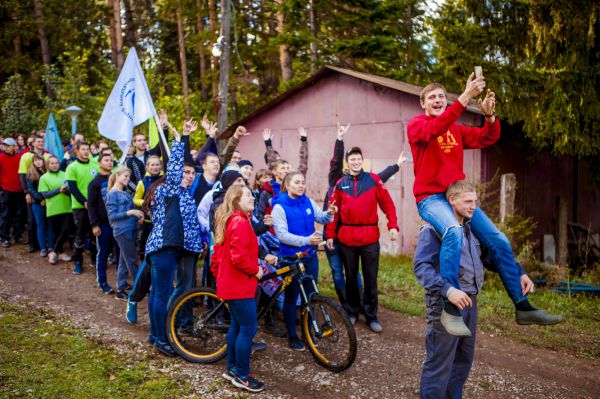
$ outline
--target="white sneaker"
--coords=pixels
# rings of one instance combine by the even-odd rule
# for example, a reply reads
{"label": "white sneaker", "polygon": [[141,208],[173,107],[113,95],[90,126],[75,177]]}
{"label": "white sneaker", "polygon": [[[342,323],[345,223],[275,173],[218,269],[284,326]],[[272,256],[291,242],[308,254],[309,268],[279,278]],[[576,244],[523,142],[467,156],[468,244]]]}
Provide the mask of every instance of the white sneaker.
{"label": "white sneaker", "polygon": [[68,255],[66,253],[62,253],[57,257],[62,261],[67,262],[71,261],[72,258]]}
{"label": "white sneaker", "polygon": [[54,252],[50,252],[48,255],[48,262],[53,265],[57,263],[57,261],[58,255]]}

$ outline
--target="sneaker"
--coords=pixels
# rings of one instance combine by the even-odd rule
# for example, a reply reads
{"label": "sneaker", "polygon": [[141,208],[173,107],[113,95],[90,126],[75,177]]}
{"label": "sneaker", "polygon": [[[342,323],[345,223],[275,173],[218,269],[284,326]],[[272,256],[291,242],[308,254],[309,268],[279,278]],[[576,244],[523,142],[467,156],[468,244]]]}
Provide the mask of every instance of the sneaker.
{"label": "sneaker", "polygon": [[543,325],[553,325],[562,322],[563,320],[562,316],[549,314],[544,311],[540,309],[536,309],[531,311],[516,311],[516,320],[517,324],[522,325],[528,325],[532,324]]}
{"label": "sneaker", "polygon": [[305,349],[305,345],[296,337],[288,339],[289,345],[293,350],[300,351],[304,351]]}
{"label": "sneaker", "polygon": [[168,342],[164,341],[160,341],[156,340],[154,343],[154,348],[161,352],[167,356],[171,357],[175,357],[177,355]]}
{"label": "sneaker", "polygon": [[347,317],[349,318],[349,320],[352,325],[355,325],[357,321],[357,316],[351,315]]}
{"label": "sneaker", "polygon": [[252,392],[261,392],[264,388],[264,384],[260,381],[256,379],[253,375],[249,374],[247,378],[243,379],[242,377],[236,376],[233,378],[232,383],[237,387]]}
{"label": "sneaker", "polygon": [[74,263],[73,274],[78,275],[80,275],[83,271],[83,269],[81,263],[77,262]]}
{"label": "sneaker", "polygon": [[150,345],[154,345],[154,344],[156,341],[155,337],[151,335],[148,335],[147,339],[147,343]]}
{"label": "sneaker", "polygon": [[99,285],[99,288],[101,288],[102,292],[107,295],[112,293],[113,292],[113,288],[108,284],[106,283],[104,283]]}
{"label": "sneaker", "polygon": [[440,319],[441,323],[449,334],[453,335],[458,337],[467,338],[473,335],[464,322],[463,317],[459,316],[452,315],[443,310]]}
{"label": "sneaker", "polygon": [[251,348],[252,352],[257,352],[266,350],[267,346],[268,345],[264,342],[252,342],[252,346]]}
{"label": "sneaker", "polygon": [[128,283],[126,283],[124,288],[122,289],[127,290],[131,290],[133,287]]}
{"label": "sneaker", "polygon": [[373,320],[368,323],[369,327],[372,331],[377,333],[381,333],[383,329],[381,324],[376,320]]}
{"label": "sneaker", "polygon": [[54,252],[53,251],[48,254],[48,260],[49,264],[55,265],[57,263],[58,255]]}
{"label": "sneaker", "polygon": [[58,257],[59,260],[65,262],[70,262],[72,260],[71,256],[70,256],[65,253],[61,253]]}
{"label": "sneaker", "polygon": [[96,268],[96,261],[90,261],[89,266],[92,268]]}
{"label": "sneaker", "polygon": [[40,252],[40,257],[45,257],[49,254],[48,253],[47,249],[41,249]]}
{"label": "sneaker", "polygon": [[128,300],[127,305],[126,313],[126,317],[127,321],[131,324],[136,324],[137,322],[137,302],[132,302]]}
{"label": "sneaker", "polygon": [[8,240],[4,240],[2,241],[2,245],[5,249],[6,248],[10,247],[10,241]]}
{"label": "sneaker", "polygon": [[226,380],[230,382],[232,382],[236,375],[232,370],[228,369],[225,369],[227,370],[223,372],[222,377]]}
{"label": "sneaker", "polygon": [[[15,243],[23,245],[28,244],[28,241],[22,237],[19,237],[14,240],[15,242]],[[32,246],[28,247],[31,249],[33,248],[34,250],[36,249]],[[32,252],[34,251],[29,251]]]}
{"label": "sneaker", "polygon": [[128,301],[128,295],[126,291],[122,290],[117,290],[116,294],[115,295],[115,299],[123,301]]}

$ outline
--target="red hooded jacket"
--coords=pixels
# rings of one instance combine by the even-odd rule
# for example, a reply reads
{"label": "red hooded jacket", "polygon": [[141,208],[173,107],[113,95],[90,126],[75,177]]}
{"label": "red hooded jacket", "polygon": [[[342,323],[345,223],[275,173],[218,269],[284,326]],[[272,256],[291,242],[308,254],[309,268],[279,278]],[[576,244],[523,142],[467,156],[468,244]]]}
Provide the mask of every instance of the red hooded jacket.
{"label": "red hooded jacket", "polygon": [[21,157],[23,153],[10,155],[7,153],[0,153],[0,188],[5,191],[12,192],[23,192],[23,188],[19,179],[18,170]]}
{"label": "red hooded jacket", "polygon": [[436,117],[424,115],[415,116],[409,123],[407,133],[414,161],[414,168],[415,178],[413,190],[417,203],[428,196],[445,192],[450,184],[466,178],[463,170],[463,150],[484,148],[495,143],[500,138],[500,124],[497,118],[493,124],[486,122],[482,128],[478,128],[459,125],[455,123],[465,109],[459,101],[456,101],[440,115]]}
{"label": "red hooded jacket", "polygon": [[373,244],[379,240],[378,215],[377,206],[379,205],[388,219],[388,230],[395,229],[399,230],[397,220],[395,206],[388,191],[379,176],[372,173],[362,172],[355,176],[348,175],[341,178],[336,185],[330,200],[335,202],[339,209],[331,223],[326,224],[326,238],[337,238],[342,243],[349,246],[363,246]]}
{"label": "red hooded jacket", "polygon": [[223,243],[214,245],[214,252],[211,258],[211,270],[217,281],[217,296],[225,300],[247,299],[255,297],[258,281],[255,276],[259,269],[258,262],[258,241],[247,215],[237,209],[228,220],[226,226],[225,238]]}

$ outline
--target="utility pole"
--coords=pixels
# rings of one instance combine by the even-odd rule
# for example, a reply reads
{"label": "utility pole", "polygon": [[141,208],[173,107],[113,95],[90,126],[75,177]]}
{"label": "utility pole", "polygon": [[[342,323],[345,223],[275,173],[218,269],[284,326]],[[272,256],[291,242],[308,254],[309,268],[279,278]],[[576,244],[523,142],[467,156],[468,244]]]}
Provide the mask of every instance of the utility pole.
{"label": "utility pole", "polygon": [[219,105],[217,124],[219,133],[223,132],[226,128],[228,124],[228,103],[229,81],[230,57],[231,53],[230,36],[231,13],[230,12],[230,0],[221,0],[221,36],[224,36],[222,53],[219,60],[220,64],[218,101]]}

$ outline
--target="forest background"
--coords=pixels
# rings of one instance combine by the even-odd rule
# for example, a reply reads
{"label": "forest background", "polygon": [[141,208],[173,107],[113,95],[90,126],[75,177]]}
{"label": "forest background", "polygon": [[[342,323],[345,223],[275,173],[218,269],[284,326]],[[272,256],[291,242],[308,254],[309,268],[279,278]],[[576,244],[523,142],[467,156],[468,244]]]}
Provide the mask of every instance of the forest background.
{"label": "forest background", "polygon": [[65,0],[5,0],[0,3],[0,132],[3,136],[45,127],[50,112],[54,112],[62,136],[70,135],[70,119],[62,110],[73,103],[84,109],[78,127],[91,141],[100,137],[95,127],[129,48],[137,48],[156,107],[165,108],[179,125],[189,115],[198,119],[205,114],[216,119],[218,103],[219,60],[210,53],[221,32],[223,5],[230,5],[231,35],[224,40],[231,45],[228,102],[228,123],[232,123],[326,65],[335,65],[420,85],[440,80],[450,91],[461,92],[474,65],[482,65],[489,86],[497,92],[497,113],[504,121],[518,126],[538,149],[584,158],[600,177],[600,102],[598,96],[600,89],[600,3],[594,1],[568,0],[486,0],[427,1],[423,0]]}

